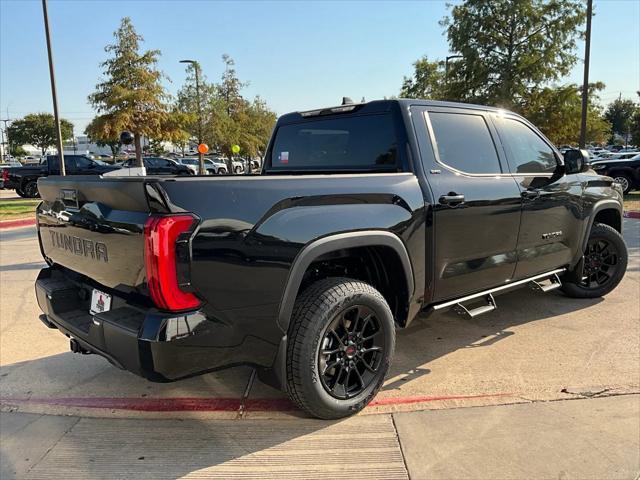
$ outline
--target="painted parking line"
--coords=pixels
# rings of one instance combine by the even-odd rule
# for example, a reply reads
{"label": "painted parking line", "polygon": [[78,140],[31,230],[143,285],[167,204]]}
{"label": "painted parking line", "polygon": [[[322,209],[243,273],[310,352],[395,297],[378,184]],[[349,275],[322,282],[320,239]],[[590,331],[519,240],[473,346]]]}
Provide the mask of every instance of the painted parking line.
{"label": "painted parking line", "polygon": [[[175,397],[170,398],[99,397],[24,398],[14,398],[6,397],[0,399],[0,404],[7,405],[41,405],[74,408],[121,410],[148,412],[231,412],[238,411],[242,404],[242,399],[236,398]],[[444,401],[485,399],[489,398],[512,397],[517,395],[510,393],[494,393],[492,394],[463,395],[421,396],[382,398],[372,401],[367,408],[408,405]],[[296,406],[286,398],[245,399],[244,406],[245,411],[262,412],[286,412],[297,410]]]}

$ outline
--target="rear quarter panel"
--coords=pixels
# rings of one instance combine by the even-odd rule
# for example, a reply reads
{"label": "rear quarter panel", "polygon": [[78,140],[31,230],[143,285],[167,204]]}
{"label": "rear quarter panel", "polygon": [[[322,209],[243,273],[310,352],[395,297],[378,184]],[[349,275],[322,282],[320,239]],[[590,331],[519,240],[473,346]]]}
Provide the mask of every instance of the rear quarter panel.
{"label": "rear quarter panel", "polygon": [[209,178],[188,178],[160,183],[174,209],[193,212],[201,218],[201,223],[192,241],[191,281],[194,287],[206,300],[210,314],[224,321],[252,324],[258,329],[266,323],[273,327],[291,267],[296,256],[305,245],[316,239],[332,234],[362,230],[385,230],[398,234],[409,252],[416,281],[416,292],[424,292],[424,200],[416,176],[408,173],[387,174],[278,176]]}

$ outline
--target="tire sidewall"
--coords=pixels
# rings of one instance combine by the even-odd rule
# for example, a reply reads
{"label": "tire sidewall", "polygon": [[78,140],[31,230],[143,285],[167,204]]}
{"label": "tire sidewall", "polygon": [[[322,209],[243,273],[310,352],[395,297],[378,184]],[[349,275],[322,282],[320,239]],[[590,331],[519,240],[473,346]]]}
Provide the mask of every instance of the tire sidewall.
{"label": "tire sidewall", "polygon": [[[381,386],[389,367],[395,346],[395,328],[393,319],[390,309],[382,297],[371,292],[361,291],[361,292],[342,297],[339,301],[333,302],[328,309],[323,308],[315,312],[312,324],[312,329],[306,337],[302,347],[302,356],[308,363],[303,367],[307,371],[300,377],[304,388],[312,392],[317,407],[336,413],[335,417],[349,415],[355,413],[365,407]],[[330,395],[325,389],[320,378],[318,360],[319,352],[326,329],[336,315],[355,305],[365,305],[373,310],[384,333],[384,350],[377,376],[363,391],[349,399],[338,399]]]}

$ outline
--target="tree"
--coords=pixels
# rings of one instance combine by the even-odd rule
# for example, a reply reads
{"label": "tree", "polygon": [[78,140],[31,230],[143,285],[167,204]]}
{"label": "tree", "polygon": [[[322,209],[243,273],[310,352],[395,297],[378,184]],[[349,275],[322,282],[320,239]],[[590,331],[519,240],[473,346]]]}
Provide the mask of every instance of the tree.
{"label": "tree", "polygon": [[142,158],[141,137],[160,138],[167,134],[167,109],[165,103],[168,97],[161,83],[163,75],[157,68],[159,50],[150,50],[140,53],[140,43],[144,41],[142,36],[137,34],[130,19],[126,17],[121,20],[120,27],[114,32],[115,42],[104,49],[112,57],[101,64],[104,70],[105,79],[96,86],[96,91],[89,96],[89,101],[98,111],[104,119],[105,134],[111,136],[125,130],[131,131],[134,136],[137,166],[142,166]]}
{"label": "tree", "polygon": [[112,131],[107,120],[104,116],[97,116],[89,123],[85,129],[85,134],[100,147],[108,146],[111,151],[114,162],[117,155],[121,148],[122,144],[121,145],[119,134]]}
{"label": "tree", "polygon": [[631,143],[636,146],[640,146],[640,106],[638,106],[633,116],[631,123],[630,131],[631,139]]}
{"label": "tree", "polygon": [[23,157],[28,155],[28,152],[20,145],[11,145],[10,152],[8,153],[14,157]]}
{"label": "tree", "polygon": [[[35,113],[26,115],[24,118],[14,121],[8,128],[8,135],[12,145],[21,145],[30,144],[40,148],[43,156],[45,155],[48,148],[56,145],[56,140],[57,134],[54,116],[47,113]],[[62,141],[68,140],[72,137],[73,123],[61,118],[60,122]]]}
{"label": "tree", "polygon": [[463,3],[452,7],[451,14],[441,21],[441,25],[447,28],[447,36],[451,50],[459,53],[463,58],[451,63],[447,88],[450,98],[511,108],[522,100],[531,89],[567,75],[576,62],[576,39],[580,36],[579,27],[586,21],[584,2],[573,0],[467,0]]}
{"label": "tree", "polygon": [[[523,104],[518,108],[519,112],[538,127],[555,145],[572,144],[577,144],[580,133],[581,103],[581,86],[571,84],[558,87],[546,87],[539,89],[535,89],[527,94]],[[608,137],[611,127],[610,123],[603,117],[598,101],[597,93],[604,89],[604,83],[598,82],[589,85],[587,117],[587,142],[604,143]]]}
{"label": "tree", "polygon": [[253,101],[246,100],[242,95],[241,91],[248,83],[239,80],[235,72],[233,59],[225,54],[222,58],[225,65],[225,69],[220,82],[214,86],[214,95],[205,109],[207,120],[204,126],[204,137],[206,142],[224,155],[227,159],[228,171],[232,172],[232,160],[233,154],[231,149],[234,144],[240,145],[242,155],[253,156],[263,154],[267,144],[276,119],[275,113],[271,111],[260,97],[256,97]]}
{"label": "tree", "polygon": [[626,142],[628,142],[633,117],[636,110],[636,104],[631,100],[627,100],[617,99],[608,105],[605,113],[605,117],[612,125],[613,133],[624,137]]}
{"label": "tree", "polygon": [[[198,64],[189,63],[186,68],[187,76],[183,85],[178,92],[176,101],[173,110],[173,114],[182,116],[174,116],[173,122],[179,124],[181,133],[174,136],[173,142],[181,146],[184,153],[184,149],[190,139],[198,139],[200,132],[200,120],[198,116],[200,114],[203,127],[211,122],[211,107],[217,95],[217,87],[209,82],[206,77],[202,72]],[[199,86],[199,97],[196,85],[196,68],[198,68]],[[189,136],[185,139],[185,131]]]}
{"label": "tree", "polygon": [[403,85],[401,89],[400,96],[404,98],[432,99],[437,100],[446,98],[444,89],[445,85],[445,79],[444,62],[440,61],[430,61],[426,55],[413,63],[414,72],[412,77],[404,77]]}

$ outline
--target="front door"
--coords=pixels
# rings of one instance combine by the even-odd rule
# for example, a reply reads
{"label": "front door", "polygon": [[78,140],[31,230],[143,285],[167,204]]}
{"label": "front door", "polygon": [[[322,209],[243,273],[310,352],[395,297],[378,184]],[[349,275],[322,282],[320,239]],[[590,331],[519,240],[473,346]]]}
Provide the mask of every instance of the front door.
{"label": "front door", "polygon": [[516,263],[516,251],[521,211],[520,191],[513,177],[509,174],[503,152],[498,146],[495,129],[485,112],[471,109],[424,107],[413,106],[411,112],[419,143],[423,165],[433,196],[433,219],[432,238],[426,241],[433,246],[433,254],[428,256],[427,268],[433,279],[433,301],[439,301],[501,285],[512,279]]}
{"label": "front door", "polygon": [[518,243],[518,259],[515,278],[519,279],[568,265],[576,255],[579,248],[582,231],[581,210],[582,186],[577,175],[564,175],[560,166],[558,154],[548,141],[532,126],[520,117],[509,115],[495,115],[493,119],[506,154],[510,170],[518,184],[523,198],[522,218]]}

